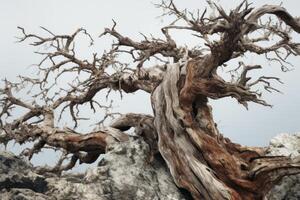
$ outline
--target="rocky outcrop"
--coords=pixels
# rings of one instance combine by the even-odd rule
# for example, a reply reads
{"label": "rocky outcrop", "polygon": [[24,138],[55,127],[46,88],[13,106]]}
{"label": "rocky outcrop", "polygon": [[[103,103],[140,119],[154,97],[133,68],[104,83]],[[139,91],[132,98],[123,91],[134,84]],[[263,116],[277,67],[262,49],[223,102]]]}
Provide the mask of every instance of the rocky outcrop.
{"label": "rocky outcrop", "polygon": [[[61,177],[51,174],[38,175],[31,164],[25,160],[7,152],[0,152],[0,200],[55,200],[66,199],[71,200],[75,199],[120,200],[181,200],[190,199],[189,195],[177,188],[162,159],[158,157],[150,164],[149,156],[150,154],[148,145],[140,139],[130,139],[130,141],[123,143],[116,143],[110,146],[107,152],[99,163],[97,167],[88,169],[85,174],[65,174]],[[268,148],[268,154],[273,156],[278,155],[290,156],[295,159],[300,155],[300,133],[292,135],[286,134],[281,134],[272,139]],[[275,187],[269,192],[268,199],[276,200],[283,199],[300,199],[300,175],[286,177]]]}
{"label": "rocky outcrop", "polygon": [[157,158],[150,165],[149,158],[149,149],[147,144],[141,140],[137,139],[131,139],[130,141],[122,144],[118,143],[111,145],[108,152],[99,163],[98,167],[92,169],[88,169],[85,174],[67,174],[60,177],[50,174],[42,176],[35,173],[32,166],[27,162],[7,152],[1,152],[0,157],[0,200],[22,199],[25,200],[67,199],[71,200],[75,199],[98,200],[157,200],[161,199],[166,200],[182,200],[186,199],[175,185],[171,176],[166,168],[162,159]]}
{"label": "rocky outcrop", "polygon": [[5,152],[0,152],[0,200],[22,200],[31,199],[40,200],[47,199],[47,196],[42,194],[48,190],[46,178],[37,174],[33,172],[32,166],[27,161],[23,160],[11,153]]}
{"label": "rocky outcrop", "polygon": [[[268,155],[275,156],[289,156],[293,159],[299,159],[300,162],[300,133],[293,134],[293,135],[285,133],[282,133],[275,137],[270,141],[270,144],[267,150],[268,151]],[[269,193],[269,199],[276,200],[296,200],[300,199],[300,174],[297,175],[287,176],[282,179]]]}

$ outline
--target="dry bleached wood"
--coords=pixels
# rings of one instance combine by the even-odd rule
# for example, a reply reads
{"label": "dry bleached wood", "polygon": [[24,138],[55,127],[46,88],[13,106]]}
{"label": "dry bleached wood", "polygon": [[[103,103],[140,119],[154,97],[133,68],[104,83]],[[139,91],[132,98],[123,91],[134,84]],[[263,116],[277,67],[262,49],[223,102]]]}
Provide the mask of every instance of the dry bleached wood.
{"label": "dry bleached wood", "polygon": [[[48,171],[59,173],[72,168],[77,162],[92,163],[113,143],[127,141],[129,137],[143,137],[150,147],[152,153],[150,161],[154,158],[154,154],[159,153],[164,159],[177,185],[189,191],[195,199],[263,199],[269,190],[284,176],[300,173],[300,160],[283,157],[268,157],[264,148],[246,147],[232,143],[229,139],[222,137],[213,119],[212,110],[208,103],[209,99],[218,99],[230,96],[246,107],[250,101],[266,106],[271,106],[261,98],[262,88],[270,92],[274,91],[279,92],[273,85],[273,81],[281,83],[280,78],[263,75],[254,79],[249,72],[264,68],[260,65],[247,65],[240,59],[238,67],[227,66],[228,61],[241,58],[245,53],[264,54],[269,61],[279,63],[283,72],[289,70],[288,57],[300,55],[299,44],[293,41],[292,32],[300,33],[300,24],[298,19],[290,15],[283,7],[266,5],[254,10],[246,0],[229,12],[209,1],[209,5],[214,11],[213,15],[207,16],[207,9],[202,13],[191,13],[186,10],[181,10],[171,1],[163,1],[158,7],[163,8],[164,14],[173,17],[174,21],[161,29],[165,39],[144,37],[143,41],[136,41],[119,33],[115,21],[112,28],[106,28],[100,38],[109,35],[116,39],[111,48],[100,56],[93,54],[92,60],[82,60],[76,54],[74,42],[78,34],[85,34],[92,45],[94,41],[85,29],[80,28],[70,35],[57,35],[42,27],[49,36],[45,37],[26,33],[23,28],[19,28],[23,34],[19,41],[33,40],[32,46],[48,45],[46,52],[38,52],[43,58],[37,66],[39,77],[20,77],[20,82],[14,83],[4,80],[4,88],[0,90],[1,108],[0,118],[2,132],[0,136],[0,142],[6,143],[12,139],[21,144],[27,141],[37,141],[31,149],[25,149],[22,153],[30,158],[44,148],[49,147],[62,150],[63,154],[55,167],[38,168],[41,173]],[[95,96],[102,91],[107,91],[106,99],[112,90],[128,93],[132,93],[141,90],[151,94],[153,116],[131,113],[122,115],[109,126],[105,126],[90,133],[77,133],[76,128],[80,123],[80,105],[88,105],[96,113],[104,110],[105,115],[101,123],[110,118],[114,118],[116,113],[109,112],[111,105],[101,105]],[[170,33],[175,30],[188,30],[205,43],[204,47],[200,46],[194,48],[180,47]],[[40,89],[38,93],[32,94],[33,100],[29,102],[17,97],[18,90],[24,90],[29,86]],[[61,128],[57,123],[68,108],[75,127]],[[231,82],[225,81],[218,72],[219,67],[229,68],[232,78]],[[58,81],[69,74],[75,79],[66,86],[60,86]],[[128,54],[132,61],[125,63],[120,61],[119,54]],[[22,116],[11,116],[18,107],[26,111]],[[261,45],[263,41],[269,41],[276,36],[277,41],[269,46]],[[158,64],[149,67],[148,59],[156,59]],[[134,136],[125,133],[132,127],[136,130]],[[261,20],[266,13],[275,16],[265,20]],[[212,41],[210,35],[217,35],[219,39]],[[258,30],[264,34],[258,36],[254,33]],[[63,165],[64,161],[69,159],[69,163]],[[12,119],[5,119],[10,115]]]}

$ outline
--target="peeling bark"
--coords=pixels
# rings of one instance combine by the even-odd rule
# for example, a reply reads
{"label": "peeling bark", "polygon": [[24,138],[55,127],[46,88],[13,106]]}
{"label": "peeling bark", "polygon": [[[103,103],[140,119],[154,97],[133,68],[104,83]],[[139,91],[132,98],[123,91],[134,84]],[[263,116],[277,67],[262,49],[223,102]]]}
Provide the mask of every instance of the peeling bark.
{"label": "peeling bark", "polygon": [[[136,41],[119,33],[114,22],[113,28],[106,28],[101,36],[110,35],[118,41],[112,44],[112,48],[98,57],[95,52],[91,61],[79,59],[75,53],[74,40],[79,33],[84,34],[92,44],[93,40],[86,30],[80,28],[70,35],[56,35],[42,27],[50,36],[45,38],[34,34],[27,34],[24,29],[19,27],[23,35],[19,42],[32,39],[34,46],[48,45],[47,52],[37,52],[44,57],[37,67],[42,76],[36,79],[31,77],[20,77],[20,83],[4,82],[4,88],[0,90],[0,125],[1,131],[0,142],[5,144],[9,141],[14,140],[21,144],[27,141],[37,141],[33,147],[22,152],[29,158],[46,146],[64,151],[55,168],[41,168],[41,172],[50,171],[59,172],[73,168],[77,161],[88,163],[94,162],[112,143],[128,141],[129,137],[125,132],[132,127],[135,129],[135,137],[143,137],[151,148],[150,164],[156,154],[161,154],[168,166],[176,184],[190,192],[195,199],[250,199],[263,199],[270,189],[284,176],[300,173],[299,159],[267,156],[264,148],[246,147],[234,143],[220,134],[213,119],[212,110],[208,103],[209,99],[218,99],[230,96],[247,108],[248,102],[252,102],[266,106],[272,106],[261,98],[261,90],[252,89],[259,84],[263,90],[280,92],[272,85],[272,81],[282,83],[278,77],[261,76],[254,80],[249,75],[249,71],[262,69],[260,65],[249,66],[240,61],[238,67],[231,70],[232,80],[227,82],[217,73],[220,66],[227,67],[227,61],[241,57],[247,52],[258,54],[265,54],[268,61],[280,63],[282,71],[287,71],[287,58],[291,55],[300,56],[300,44],[293,41],[291,31],[300,32],[299,18],[291,16],[283,7],[266,5],[256,9],[251,8],[248,2],[244,1],[227,14],[223,8],[208,1],[218,16],[206,16],[206,9],[201,15],[179,10],[173,2],[165,0],[158,7],[163,8],[167,15],[175,16],[175,21],[161,30],[165,39],[144,36],[143,41]],[[132,93],[141,90],[151,94],[151,100],[154,116],[130,113],[123,115],[111,124],[91,133],[83,134],[75,132],[79,119],[79,106],[88,104],[94,113],[98,111],[96,107],[105,110],[105,115],[101,123],[114,114],[107,112],[112,107],[101,105],[94,97],[103,89],[108,89],[107,98],[111,90],[120,91],[121,98],[124,93]],[[188,49],[178,45],[169,32],[170,29],[193,31],[204,42],[206,47]],[[16,97],[15,92],[28,86],[38,86],[41,91],[37,94],[32,94],[31,104]],[[67,107],[74,124],[74,128],[61,129],[57,125]],[[65,73],[76,73],[75,79],[66,88],[57,86],[57,80]],[[131,55],[133,66],[124,63],[117,57],[120,53]],[[27,112],[22,116],[14,116],[12,120],[6,120],[15,109],[20,107]],[[268,13],[278,18],[279,23],[272,23],[273,18],[263,22],[259,19]],[[274,37],[279,40],[269,47],[259,46],[260,42],[271,41]],[[149,59],[154,59],[160,64],[150,67],[145,65]],[[264,35],[255,38],[250,34],[260,29]],[[69,154],[72,156],[69,163],[64,166],[62,164]],[[77,77],[82,71],[88,75],[82,80]],[[215,34],[220,37],[216,40],[210,40],[210,36]],[[57,92],[49,92],[55,85],[59,88]],[[57,120],[54,116],[55,112],[61,112]],[[55,77],[54,83],[50,84],[51,76]],[[41,99],[45,102],[36,102],[35,99]],[[183,21],[184,25],[177,21]],[[287,26],[281,26],[284,22]]]}
{"label": "peeling bark", "polygon": [[247,148],[230,142],[230,140],[224,138],[219,132],[213,121],[210,107],[208,106],[206,98],[201,97],[197,99],[197,105],[189,106],[192,111],[188,109],[188,113],[180,106],[179,101],[182,88],[180,88],[180,80],[185,72],[186,66],[183,64],[174,64],[169,66],[163,81],[155,90],[152,95],[152,103],[155,116],[154,122],[158,135],[158,144],[159,150],[166,161],[177,185],[190,191],[195,199],[261,199],[277,181],[284,176],[296,173],[300,173],[300,164],[288,158],[283,157],[266,157],[263,148]]}

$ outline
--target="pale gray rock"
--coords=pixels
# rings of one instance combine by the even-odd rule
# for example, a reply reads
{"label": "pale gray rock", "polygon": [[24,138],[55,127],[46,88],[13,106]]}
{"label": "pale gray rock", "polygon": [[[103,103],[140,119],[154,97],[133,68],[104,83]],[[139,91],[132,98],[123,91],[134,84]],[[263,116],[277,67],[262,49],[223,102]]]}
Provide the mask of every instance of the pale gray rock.
{"label": "pale gray rock", "polygon": [[[268,151],[268,155],[275,156],[289,156],[293,159],[300,159],[300,133],[292,134],[282,133],[271,139],[270,144],[267,151]],[[268,199],[273,200],[299,200],[300,198],[300,174],[296,175],[293,175],[284,177],[273,189],[269,192]]]}
{"label": "pale gray rock", "polygon": [[122,144],[118,143],[111,145],[108,151],[99,163],[98,167],[88,169],[85,174],[66,174],[60,177],[49,174],[43,176],[35,174],[32,166],[27,162],[7,152],[0,153],[0,171],[5,173],[0,173],[0,199],[40,200],[72,199],[100,200],[182,200],[186,199],[175,185],[171,176],[166,168],[162,159],[156,158],[152,164],[149,160],[150,151],[148,145],[143,141],[139,139],[131,139],[130,141]]}
{"label": "pale gray rock", "polygon": [[0,194],[1,200],[49,200],[52,199],[48,197],[48,196],[41,193],[36,192],[30,189],[13,188],[9,190],[4,190],[0,191]]}
{"label": "pale gray rock", "polygon": [[290,134],[286,133],[282,133],[278,135],[271,139],[270,144],[268,148],[269,155],[274,155],[289,156],[293,158],[294,158],[300,155],[300,133]]}
{"label": "pale gray rock", "polygon": [[33,172],[32,165],[28,162],[18,157],[11,153],[7,152],[0,152],[0,200],[43,200],[48,198],[44,195],[42,193],[47,191],[47,183],[44,177]]}
{"label": "pale gray rock", "polygon": [[[25,160],[10,153],[6,152],[0,152],[0,200],[59,200],[64,199],[73,200],[77,199],[94,200],[178,200],[190,199],[190,196],[176,187],[170,174],[161,158],[157,157],[150,164],[150,151],[148,145],[143,141],[139,139],[130,139],[130,141],[123,143],[116,143],[108,147],[108,152],[104,155],[97,167],[90,168],[83,174],[67,173],[60,177],[53,174],[38,175],[31,164]],[[300,141],[300,134],[288,135],[290,134],[280,134],[271,140],[268,150],[268,154],[273,156],[278,155],[290,156],[295,159],[299,157]],[[282,181],[269,192],[268,199],[274,200],[293,199],[300,199],[300,175],[284,177]]]}

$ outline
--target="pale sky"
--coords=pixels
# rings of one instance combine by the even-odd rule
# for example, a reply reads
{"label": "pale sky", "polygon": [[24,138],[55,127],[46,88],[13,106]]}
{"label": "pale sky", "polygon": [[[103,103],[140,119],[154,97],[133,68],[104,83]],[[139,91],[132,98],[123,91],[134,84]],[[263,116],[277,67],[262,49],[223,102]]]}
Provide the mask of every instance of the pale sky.
{"label": "pale sky", "polygon": [[[55,33],[71,33],[80,27],[84,27],[93,36],[97,43],[91,51],[102,52],[103,46],[107,46],[104,40],[96,38],[103,31],[105,27],[111,27],[113,18],[118,23],[117,27],[118,31],[128,36],[138,39],[142,39],[139,33],[152,34],[156,36],[161,36],[160,28],[164,26],[169,19],[164,20],[156,17],[161,14],[161,10],[154,7],[153,2],[157,3],[160,1],[132,0],[111,0],[107,1],[101,0],[24,0],[11,0],[7,1],[0,1],[0,25],[1,29],[0,46],[0,79],[7,78],[13,81],[18,74],[29,74],[28,66],[39,61],[39,57],[32,52],[36,49],[29,46],[25,43],[15,43],[16,39],[14,37],[20,35],[16,26],[23,26],[28,32],[39,33],[43,33],[38,26],[43,26]],[[278,65],[274,64],[268,65],[262,57],[249,56],[248,60],[248,64],[264,63],[267,75],[275,75],[280,77],[285,84],[278,87],[285,94],[267,94],[265,99],[274,106],[272,109],[257,105],[251,104],[248,111],[232,99],[226,99],[211,102],[213,106],[215,120],[222,133],[234,141],[246,145],[267,145],[270,139],[277,134],[284,132],[292,133],[300,131],[300,82],[299,78],[300,72],[300,58],[294,58],[289,61],[294,64],[295,68],[292,72],[284,73],[280,72]],[[147,113],[152,114],[149,96],[139,92],[137,95],[128,95],[123,101],[118,103],[117,111],[124,113],[129,112]],[[198,9],[203,10],[206,5],[205,0],[188,0],[182,1],[176,0],[178,8],[187,8],[193,10]],[[300,4],[298,0],[283,0],[283,6],[294,16],[300,15],[298,11]],[[196,41],[185,36],[185,34],[176,34],[177,39],[181,45],[188,44],[192,44]],[[254,7],[265,4],[278,4],[282,1],[272,0],[252,0]],[[236,0],[232,1],[221,0],[217,1],[226,8],[233,8],[239,1]],[[81,50],[81,57],[90,56],[92,52]],[[300,41],[300,37],[297,37],[298,41]]]}

